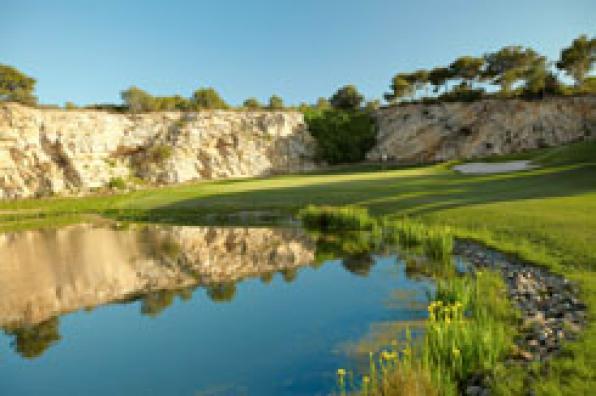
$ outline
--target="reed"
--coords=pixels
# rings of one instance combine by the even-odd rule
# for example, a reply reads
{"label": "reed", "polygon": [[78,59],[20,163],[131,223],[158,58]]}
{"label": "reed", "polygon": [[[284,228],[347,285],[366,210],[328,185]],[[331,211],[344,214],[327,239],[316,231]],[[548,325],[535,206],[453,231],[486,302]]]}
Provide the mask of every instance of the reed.
{"label": "reed", "polygon": [[307,228],[314,228],[326,231],[340,231],[373,230],[377,225],[377,221],[369,215],[367,209],[354,206],[332,207],[334,206],[318,206],[310,205],[299,211],[298,217]]}
{"label": "reed", "polygon": [[372,357],[369,371],[362,379],[360,387],[355,393],[368,396],[405,395],[440,395],[449,396],[459,394],[466,378],[473,374],[491,375],[502,369],[502,362],[512,348],[514,335],[512,328],[517,316],[506,296],[504,283],[499,273],[486,271],[439,281],[435,300],[428,306],[429,316],[422,341],[413,342],[408,330],[400,348],[397,342],[393,344],[394,348],[380,352],[377,358]]}
{"label": "reed", "polygon": [[453,250],[453,236],[451,230],[447,227],[434,226],[428,227],[417,221],[407,218],[392,220],[385,217],[377,218],[371,216],[365,208],[350,206],[337,207],[331,206],[318,206],[310,205],[300,211],[298,217],[306,228],[324,231],[355,231],[360,230],[371,231],[386,241],[398,243],[405,248],[419,248],[431,259],[439,261],[449,261]]}

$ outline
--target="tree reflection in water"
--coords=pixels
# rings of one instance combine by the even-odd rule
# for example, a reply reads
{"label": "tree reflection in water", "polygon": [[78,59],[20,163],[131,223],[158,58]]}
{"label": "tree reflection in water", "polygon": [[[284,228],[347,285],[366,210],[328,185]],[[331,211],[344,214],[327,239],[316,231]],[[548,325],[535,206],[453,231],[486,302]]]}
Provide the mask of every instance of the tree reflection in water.
{"label": "tree reflection in water", "polygon": [[224,283],[219,283],[212,286],[207,287],[207,294],[212,301],[218,303],[222,303],[231,302],[234,298],[236,294],[236,284],[233,282],[226,282]]}
{"label": "tree reflection in water", "polygon": [[[273,231],[261,230],[261,234],[240,229],[210,229],[205,232],[204,228],[186,229],[189,234],[181,234],[182,230],[145,226],[136,231],[131,229],[129,233],[138,232],[143,257],[151,259],[150,263],[157,263],[156,271],[164,268],[168,271],[179,272],[182,278],[190,274],[195,281],[180,288],[144,290],[110,302],[126,303],[139,300],[141,314],[151,317],[158,317],[175,302],[177,296],[183,301],[190,300],[196,287],[204,287],[208,298],[215,303],[227,303],[233,301],[237,292],[237,282],[248,277],[259,277],[263,284],[270,284],[278,272],[287,284],[295,281],[302,266],[318,267],[328,260],[338,259],[346,271],[361,277],[367,277],[376,263],[372,253],[380,253],[383,247],[378,237],[366,232],[353,232],[329,234],[282,229]],[[40,356],[50,347],[60,341],[59,326],[59,315],[38,324],[15,329],[7,328],[4,332],[13,337],[12,346],[21,357],[32,359]],[[407,266],[409,276],[425,272],[425,267],[410,261]],[[220,273],[220,266],[236,264],[243,272],[232,271],[223,277]],[[216,256],[218,261],[206,266],[201,265],[213,259],[210,253],[221,246],[226,248]],[[248,245],[243,238],[256,238],[257,245]],[[222,245],[217,242],[221,237],[227,237]],[[196,267],[202,271],[195,277]],[[134,237],[131,243],[136,247]],[[250,255],[246,251],[252,249]]]}
{"label": "tree reflection in water", "polygon": [[151,317],[155,317],[159,315],[174,302],[176,296],[180,297],[183,301],[189,300],[192,296],[192,292],[195,287],[190,287],[188,288],[173,290],[160,290],[148,293],[141,297],[141,313]]}
{"label": "tree reflection in water", "polygon": [[13,330],[8,330],[7,334],[12,335],[14,338],[11,344],[15,351],[24,358],[31,359],[39,357],[52,345],[61,340],[59,332],[59,319],[55,317],[44,322],[31,326],[27,326]]}
{"label": "tree reflection in water", "polygon": [[358,276],[367,277],[375,263],[373,256],[369,253],[361,253],[363,254],[345,257],[342,261],[342,266],[348,271]]}

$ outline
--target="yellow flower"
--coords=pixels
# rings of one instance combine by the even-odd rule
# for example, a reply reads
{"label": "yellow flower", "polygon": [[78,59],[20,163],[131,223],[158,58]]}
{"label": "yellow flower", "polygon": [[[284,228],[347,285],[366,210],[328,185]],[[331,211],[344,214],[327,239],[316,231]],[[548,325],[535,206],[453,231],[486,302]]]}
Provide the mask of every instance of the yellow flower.
{"label": "yellow flower", "polygon": [[341,368],[337,370],[337,374],[340,378],[341,377],[345,376],[346,372],[346,370],[342,368]]}
{"label": "yellow flower", "polygon": [[370,382],[370,378],[367,376],[363,376],[363,383],[365,383],[365,384]]}

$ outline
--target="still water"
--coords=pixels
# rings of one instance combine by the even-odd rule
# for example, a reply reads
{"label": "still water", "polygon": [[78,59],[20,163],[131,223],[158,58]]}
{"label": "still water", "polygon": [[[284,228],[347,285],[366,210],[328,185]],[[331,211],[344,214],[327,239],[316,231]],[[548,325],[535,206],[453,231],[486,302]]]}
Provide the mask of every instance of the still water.
{"label": "still water", "polygon": [[0,234],[0,346],[0,395],[325,395],[334,390],[336,368],[343,367],[357,371],[368,360],[368,353],[389,343],[403,324],[424,321],[430,283],[422,278],[408,278],[405,264],[394,250],[362,248],[361,240],[345,242],[306,234],[302,229],[133,225],[125,226],[81,224],[61,228]]}

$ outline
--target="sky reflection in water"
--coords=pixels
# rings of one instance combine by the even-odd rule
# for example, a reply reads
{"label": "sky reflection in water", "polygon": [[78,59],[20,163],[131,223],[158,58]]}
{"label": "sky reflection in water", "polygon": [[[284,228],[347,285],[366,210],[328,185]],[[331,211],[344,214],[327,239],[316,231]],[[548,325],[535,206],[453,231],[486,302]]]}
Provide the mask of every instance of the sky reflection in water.
{"label": "sky reflection in water", "polygon": [[406,276],[405,265],[393,255],[371,255],[366,240],[358,235],[349,240],[308,235],[301,229],[209,227],[135,226],[123,228],[83,224],[56,229],[0,234],[0,325],[5,329],[0,338],[0,394],[168,394],[237,395],[324,394],[334,387],[337,367],[358,367],[369,350],[381,347],[399,332],[399,321],[418,321],[426,317],[427,292],[431,286],[427,281]]}

